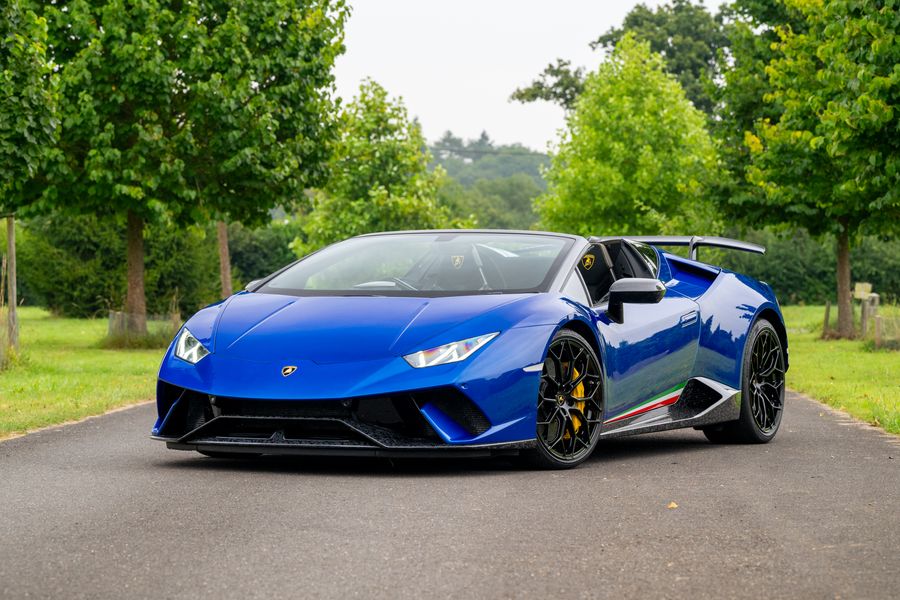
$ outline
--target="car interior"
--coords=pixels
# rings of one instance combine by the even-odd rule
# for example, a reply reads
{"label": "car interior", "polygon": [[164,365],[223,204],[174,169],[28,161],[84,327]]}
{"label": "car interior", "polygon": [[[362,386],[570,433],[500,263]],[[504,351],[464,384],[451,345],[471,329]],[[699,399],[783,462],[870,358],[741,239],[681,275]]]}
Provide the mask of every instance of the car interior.
{"label": "car interior", "polygon": [[555,249],[537,245],[533,247],[510,252],[483,244],[462,243],[445,244],[414,267],[404,277],[420,289],[430,290],[435,289],[455,291],[468,290],[530,289],[539,286],[555,259]]}
{"label": "car interior", "polygon": [[612,240],[592,245],[579,261],[578,269],[587,288],[590,299],[593,304],[597,304],[606,300],[611,286],[617,279],[638,277],[643,278],[653,278],[653,274],[645,261],[641,260],[634,249],[626,242],[622,240]]}

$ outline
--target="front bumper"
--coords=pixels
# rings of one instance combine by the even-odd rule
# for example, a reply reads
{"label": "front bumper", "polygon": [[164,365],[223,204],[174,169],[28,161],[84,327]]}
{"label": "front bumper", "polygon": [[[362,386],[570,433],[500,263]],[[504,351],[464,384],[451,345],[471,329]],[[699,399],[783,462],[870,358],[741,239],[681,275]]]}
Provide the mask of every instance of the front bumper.
{"label": "front bumper", "polygon": [[153,430],[151,438],[165,442],[172,449],[263,454],[340,454],[358,456],[423,455],[449,451],[453,455],[481,455],[516,452],[534,445],[534,439],[491,441],[497,432],[483,412],[459,390],[451,386],[413,392],[335,400],[270,400],[221,397],[183,388],[160,380],[158,390],[160,403],[169,407]]}
{"label": "front bumper", "polygon": [[345,446],[318,444],[305,445],[272,443],[265,444],[255,443],[242,444],[200,441],[188,443],[167,442],[168,449],[204,452],[224,452],[237,454],[260,455],[327,456],[400,458],[430,458],[434,457],[457,458],[469,458],[512,455],[517,455],[523,450],[534,447],[536,442],[532,440],[523,442],[488,444],[465,446],[447,446],[388,448],[372,446]]}

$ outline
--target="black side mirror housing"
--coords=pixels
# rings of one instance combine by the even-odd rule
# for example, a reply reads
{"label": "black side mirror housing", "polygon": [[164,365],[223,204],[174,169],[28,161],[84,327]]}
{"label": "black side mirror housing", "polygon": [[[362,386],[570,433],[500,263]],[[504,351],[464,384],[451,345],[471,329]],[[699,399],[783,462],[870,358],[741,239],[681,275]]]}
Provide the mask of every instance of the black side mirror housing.
{"label": "black side mirror housing", "polygon": [[655,304],[660,302],[666,293],[666,289],[662,282],[656,279],[642,278],[628,278],[615,281],[610,288],[607,312],[611,320],[620,324],[624,322],[624,303],[643,304]]}

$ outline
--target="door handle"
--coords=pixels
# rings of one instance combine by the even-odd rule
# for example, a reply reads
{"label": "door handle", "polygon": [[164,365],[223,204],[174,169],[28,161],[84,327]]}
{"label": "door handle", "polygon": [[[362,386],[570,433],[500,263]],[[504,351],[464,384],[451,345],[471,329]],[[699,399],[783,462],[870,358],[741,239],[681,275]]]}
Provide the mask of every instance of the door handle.
{"label": "door handle", "polygon": [[680,318],[679,322],[682,327],[687,327],[696,323],[699,317],[698,311],[694,310],[687,313],[683,314]]}

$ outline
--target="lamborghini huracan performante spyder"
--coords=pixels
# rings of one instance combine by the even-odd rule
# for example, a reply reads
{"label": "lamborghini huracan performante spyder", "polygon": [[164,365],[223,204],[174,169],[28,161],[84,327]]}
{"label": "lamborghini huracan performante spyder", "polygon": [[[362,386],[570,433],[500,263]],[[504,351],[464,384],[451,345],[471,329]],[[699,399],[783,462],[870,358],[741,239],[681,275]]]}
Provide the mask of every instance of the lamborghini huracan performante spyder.
{"label": "lamborghini huracan performante spyder", "polygon": [[[158,418],[151,435],[171,447],[216,456],[335,453],[382,456],[519,454],[541,467],[565,468],[584,462],[603,438],[686,427],[698,428],[713,442],[769,442],[778,430],[782,416],[788,360],[786,331],[775,295],[766,283],[697,261],[698,248],[709,246],[763,253],[763,247],[723,238],[677,237],[583,237],[553,233],[455,230],[371,234],[350,239],[313,253],[188,319],[163,358],[157,389]],[[687,245],[689,259],[659,248]]]}

